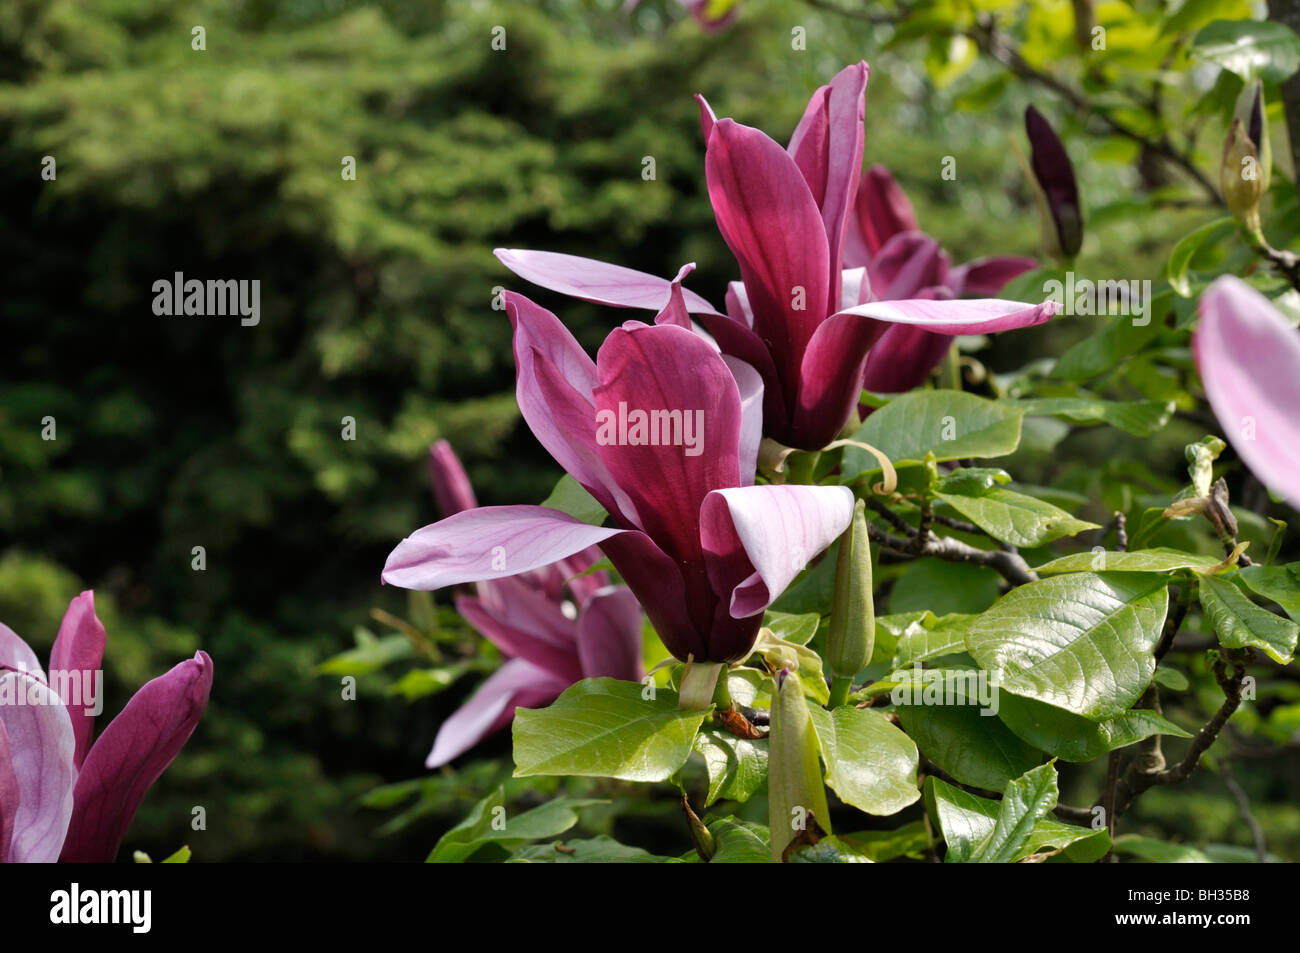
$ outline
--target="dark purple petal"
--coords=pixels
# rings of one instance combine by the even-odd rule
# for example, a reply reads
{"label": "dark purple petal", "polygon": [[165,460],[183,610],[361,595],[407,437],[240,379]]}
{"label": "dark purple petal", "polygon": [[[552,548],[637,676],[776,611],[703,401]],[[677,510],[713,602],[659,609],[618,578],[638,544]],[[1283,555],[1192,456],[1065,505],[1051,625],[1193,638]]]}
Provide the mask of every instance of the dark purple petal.
{"label": "dark purple petal", "polygon": [[638,682],[642,676],[641,651],[642,616],[640,607],[633,593],[628,588],[611,586],[600,591],[584,607],[578,619],[578,650],[583,677],[606,677]]}
{"label": "dark purple petal", "polygon": [[185,745],[207,707],[213,676],[212,660],[203,651],[144,685],[98,738],[86,758],[76,783],[72,818],[60,861],[65,862],[112,862],[144,796]]}
{"label": "dark purple petal", "polygon": [[[55,672],[68,672],[84,689],[96,683],[95,674],[100,670],[106,639],[105,629],[95,613],[92,591],[86,590],[72,600],[63,618],[50,658],[50,677],[52,684],[57,684]],[[90,747],[95,720],[90,698],[77,699],[69,697],[64,699],[72,722],[76,743],[75,765],[80,768]]]}
{"label": "dark purple petal", "polygon": [[1062,252],[1068,259],[1077,254],[1083,240],[1083,222],[1078,189],[1071,161],[1060,139],[1047,121],[1032,104],[1025,111],[1025,128],[1031,147],[1031,163],[1034,174],[1046,200]]}
{"label": "dark purple petal", "polygon": [[447,440],[439,440],[430,447],[429,470],[433,490],[440,514],[445,518],[458,512],[476,507],[477,503],[470,481],[459,459]]}
{"label": "dark purple petal", "polygon": [[856,214],[847,233],[844,260],[844,267],[857,267],[867,265],[891,237],[901,232],[918,230],[919,226],[913,209],[905,194],[885,166],[877,164],[870,167],[862,174],[855,205]]}

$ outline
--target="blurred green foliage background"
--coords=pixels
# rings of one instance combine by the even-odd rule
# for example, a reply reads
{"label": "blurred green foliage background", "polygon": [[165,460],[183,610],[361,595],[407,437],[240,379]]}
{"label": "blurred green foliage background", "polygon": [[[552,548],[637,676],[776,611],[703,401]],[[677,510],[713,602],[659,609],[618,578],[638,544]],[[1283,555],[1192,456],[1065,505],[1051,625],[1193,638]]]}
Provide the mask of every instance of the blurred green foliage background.
{"label": "blurred green foliage background", "polygon": [[[1031,98],[1055,119],[1074,155],[1091,221],[1082,261],[1096,274],[1159,278],[1170,245],[1207,216],[1194,208],[1133,213],[1140,172],[1130,143],[1078,135],[1081,119],[999,70],[917,32],[909,37],[787,0],[753,0],[730,30],[707,35],[670,0],[647,0],[630,14],[615,0],[457,3],[450,0],[179,2],[171,0],[11,0],[0,9],[0,260],[6,262],[0,352],[0,617],[44,653],[70,597],[91,586],[108,630],[109,714],[141,683],[202,646],[216,661],[213,703],[189,746],[148,798],[125,845],[163,855],[188,842],[197,860],[420,859],[436,837],[438,823],[412,836],[376,836],[382,818],[357,800],[380,783],[417,777],[439,722],[473,686],[473,679],[410,705],[391,694],[392,679],[360,667],[359,700],[343,701],[338,678],[315,667],[348,646],[374,605],[404,615],[407,594],[381,588],[378,573],[393,543],[436,517],[423,459],[430,441],[445,437],[459,450],[483,503],[540,502],[559,473],[522,424],[514,404],[509,322],[491,304],[498,286],[521,287],[490,255],[499,244],[586,254],[666,276],[696,260],[692,287],[719,301],[733,267],[707,204],[695,92],[706,93],[716,110],[786,139],[813,89],[849,61],[869,60],[866,160],[890,165],[915,203],[921,223],[959,261],[986,254],[1036,254],[1039,230],[1031,196],[1008,145]],[[1090,487],[1100,462],[1129,455],[1179,482],[1182,444],[1204,432],[1185,422],[1147,442],[1096,432],[1023,464],[1018,478]],[[188,277],[260,279],[262,322],[247,329],[234,317],[155,317],[152,283],[180,271]],[[1096,329],[1080,319],[1002,337],[984,357],[999,372],[1054,354]],[[490,761],[437,779],[444,829],[503,767]],[[534,292],[592,347],[625,315]],[[1300,813],[1274,803],[1273,827],[1300,838]],[[1211,783],[1207,812],[1232,818],[1233,804]],[[206,806],[208,832],[190,831],[190,806]],[[791,50],[791,25],[807,28],[807,50]],[[440,595],[439,624],[464,629]],[[207,570],[191,569],[192,546],[206,547]],[[45,155],[57,159],[57,180],[40,180]],[[946,155],[957,157],[956,181],[939,177]],[[41,440],[43,417],[56,418],[57,441]],[[356,181],[340,177],[342,157],[356,157]],[[206,51],[191,50],[193,26],[206,28]],[[496,25],[506,27],[506,51],[490,47]],[[341,440],[344,416],[355,418],[356,441]],[[643,157],[655,157],[656,179],[642,179]]]}

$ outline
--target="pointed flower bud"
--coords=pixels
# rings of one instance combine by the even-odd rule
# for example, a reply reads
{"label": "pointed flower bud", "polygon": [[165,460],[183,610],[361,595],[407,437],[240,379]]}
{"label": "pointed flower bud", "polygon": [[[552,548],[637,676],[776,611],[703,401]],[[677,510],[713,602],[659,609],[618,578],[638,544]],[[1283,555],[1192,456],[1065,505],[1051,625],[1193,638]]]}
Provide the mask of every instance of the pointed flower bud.
{"label": "pointed flower bud", "polygon": [[864,501],[859,499],[855,505],[852,523],[841,539],[837,560],[834,595],[825,659],[833,675],[838,679],[851,680],[870,660],[874,646],[875,626],[871,563]]}
{"label": "pointed flower bud", "polygon": [[1072,164],[1062,142],[1042,114],[1031,105],[1026,108],[1025,119],[1026,133],[1030,143],[1032,180],[1039,206],[1043,229],[1044,245],[1048,252],[1059,259],[1070,259],[1077,255],[1083,240],[1083,220],[1077,184]]}
{"label": "pointed flower bud", "polygon": [[815,842],[817,832],[831,832],[827,804],[819,760],[819,748],[799,675],[783,668],[775,678],[770,721],[769,748],[769,826],[773,862],[783,862],[788,847],[797,840]]}
{"label": "pointed flower bud", "polygon": [[1245,86],[1238,101],[1224,147],[1220,171],[1220,186],[1231,214],[1253,236],[1262,237],[1262,227],[1259,215],[1259,203],[1268,188],[1272,159],[1261,83],[1257,80]]}

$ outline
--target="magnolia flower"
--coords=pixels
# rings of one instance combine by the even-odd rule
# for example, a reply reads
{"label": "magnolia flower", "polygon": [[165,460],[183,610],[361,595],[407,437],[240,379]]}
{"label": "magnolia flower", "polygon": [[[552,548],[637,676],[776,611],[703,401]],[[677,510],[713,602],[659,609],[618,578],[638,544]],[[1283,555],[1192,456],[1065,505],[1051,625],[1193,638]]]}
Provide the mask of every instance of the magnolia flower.
{"label": "magnolia flower", "polygon": [[[705,327],[722,352],[752,365],[764,381],[763,433],[788,446],[817,451],[838,435],[856,406],[869,350],[890,325],[913,325],[942,335],[987,333],[1042,323],[1058,310],[1055,302],[1034,305],[991,298],[962,300],[914,299],[882,301],[874,293],[865,267],[844,268],[846,237],[858,189],[863,150],[863,117],[868,65],[861,63],[848,67],[814,94],[786,149],[759,130],[716,117],[707,102],[699,98],[706,149],[706,180],[719,231],[737,259],[742,281],[730,284],[725,315],[697,295],[684,295],[685,308]],[[497,258],[523,278],[548,288],[605,305],[662,309],[670,282],[658,277],[573,256],[500,249]]]}
{"label": "magnolia flower", "polygon": [[144,685],[92,745],[97,687],[92,686],[101,664],[107,634],[94,611],[93,592],[85,591],[71,601],[51,652],[48,679],[32,649],[10,629],[0,623],[0,862],[112,862],[145,794],[183,747],[206,709],[212,682],[212,661],[204,651]]}
{"label": "magnolia flower", "polygon": [[1199,320],[1193,339],[1194,354],[1208,399],[1230,443],[1260,481],[1294,507],[1300,508],[1300,393],[1300,334],[1264,296],[1235,276],[1225,275],[1215,280],[1199,299]]}
{"label": "magnolia flower", "polygon": [[[489,677],[462,707],[442,724],[425,765],[431,769],[443,765],[511,722],[516,708],[546,706],[575,682],[587,677],[610,677],[627,680],[640,680],[641,612],[634,595],[625,587],[610,585],[607,571],[588,572],[600,558],[600,551],[591,546],[547,566],[512,577],[479,583],[477,597],[457,596],[456,609],[479,632],[511,658]],[[458,458],[445,440],[431,447],[429,466],[436,499],[444,518],[478,508],[472,487]]]}
{"label": "magnolia flower", "polygon": [[[977,259],[954,268],[937,240],[920,231],[912,204],[884,165],[874,165],[866,170],[858,186],[855,207],[846,235],[844,261],[847,268],[865,267],[869,285],[878,300],[929,298],[945,300],[968,294],[977,297],[996,295],[1008,281],[1036,266],[1035,259],[1018,256],[997,256]],[[900,393],[923,384],[948,351],[953,335],[932,332],[921,325],[899,324],[888,327],[869,353],[862,387],[878,393]]]}
{"label": "magnolia flower", "polygon": [[1058,258],[1066,262],[1077,255],[1083,240],[1083,221],[1079,193],[1072,164],[1062,142],[1042,114],[1032,104],[1026,107],[1025,116],[1026,134],[1031,146],[1031,181],[1039,206],[1045,248]]}
{"label": "magnolia flower", "polygon": [[[752,368],[720,354],[690,329],[679,275],[654,326],[631,320],[609,334],[593,362],[554,315],[514,292],[504,296],[514,332],[518,401],[523,417],[541,444],[611,514],[613,526],[592,526],[556,510],[539,506],[496,506],[463,511],[416,532],[395,547],[382,573],[385,582],[421,590],[517,576],[599,545],[634,592],[666,646],[678,659],[721,663],[745,658],[752,648],[764,611],[811,558],[826,548],[850,523],[853,497],[848,487],[753,486],[761,423],[762,381]],[[682,444],[686,419],[700,421],[699,454]]]}

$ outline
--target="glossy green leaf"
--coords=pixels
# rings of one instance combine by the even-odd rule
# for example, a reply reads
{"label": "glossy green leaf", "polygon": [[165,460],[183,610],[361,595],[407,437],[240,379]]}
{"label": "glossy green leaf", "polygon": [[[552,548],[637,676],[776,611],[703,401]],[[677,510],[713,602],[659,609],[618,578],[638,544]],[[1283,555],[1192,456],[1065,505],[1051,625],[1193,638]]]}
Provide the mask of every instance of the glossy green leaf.
{"label": "glossy green leaf", "polygon": [[[932,451],[938,461],[1004,456],[1018,447],[1023,411],[999,403],[954,390],[918,390],[895,398],[868,417],[852,438],[876,446],[893,461],[923,459]],[[878,469],[875,459],[864,451],[851,446],[844,449],[842,468],[844,478],[849,481],[862,473]]]}
{"label": "glossy green leaf", "polygon": [[1252,647],[1261,649],[1277,662],[1284,664],[1291,662],[1300,634],[1300,626],[1255,604],[1231,581],[1219,576],[1207,575],[1202,577],[1198,594],[1208,622],[1215,632],[1221,645],[1230,648]]}
{"label": "glossy green leaf", "polygon": [[595,498],[570,475],[564,474],[556,484],[551,493],[541,505],[563,512],[585,523],[593,525],[602,525],[607,515],[605,509]]}
{"label": "glossy green leaf", "polygon": [[705,730],[696,735],[695,749],[704,759],[708,780],[708,790],[705,802],[706,808],[720,798],[743,802],[762,790],[766,784],[768,759],[766,742],[738,738],[726,732]]}
{"label": "glossy green leaf", "polygon": [[1069,348],[1056,362],[1051,372],[1052,377],[1065,380],[1084,380],[1111,371],[1125,358],[1139,350],[1158,334],[1162,326],[1158,308],[1153,305],[1154,316],[1145,324],[1135,325],[1131,317],[1117,317],[1103,328]]}
{"label": "glossy green leaf", "polygon": [[1111,551],[1076,553],[1053,560],[1035,569],[1039,575],[1062,573],[1089,572],[1171,572],[1183,569],[1207,569],[1220,563],[1222,559],[1166,548],[1155,548],[1125,552]]}
{"label": "glossy green leaf", "polygon": [[889,612],[895,614],[929,610],[940,616],[955,613],[978,613],[992,605],[997,600],[1001,579],[996,571],[990,568],[967,563],[956,563],[929,557],[914,560],[907,564],[891,590],[887,600]]}
{"label": "glossy green leaf", "polygon": [[909,666],[913,663],[966,652],[965,637],[970,625],[977,615],[952,613],[939,617],[927,611],[900,616],[879,617],[877,621],[879,628],[883,619],[907,620],[901,631],[894,659],[896,666]]}
{"label": "glossy green leaf", "polygon": [[442,836],[425,861],[432,863],[456,863],[467,859],[487,843],[496,843],[506,848],[516,847],[529,841],[558,836],[578,822],[577,809],[605,801],[561,797],[511,817],[505,806],[504,788],[499,787],[475,805],[466,819]]}
{"label": "glossy green leaf", "polygon": [[1116,838],[1114,844],[1114,853],[1132,856],[1142,861],[1158,863],[1210,863],[1210,858],[1197,848],[1184,844],[1176,844],[1134,834],[1125,834]]}
{"label": "glossy green leaf", "polygon": [[1300,622],[1300,562],[1286,565],[1263,566],[1259,565],[1242,568],[1239,572],[1240,577],[1247,587],[1257,594],[1278,604],[1294,622]]}
{"label": "glossy green leaf", "polygon": [[1282,23],[1270,20],[1243,19],[1239,20],[1217,20],[1207,25],[1197,33],[1192,46],[1192,53],[1229,71],[1247,81],[1257,77],[1269,82],[1282,82],[1300,69],[1300,36]]}
{"label": "glossy green leaf", "polygon": [[508,860],[513,863],[682,863],[679,858],[656,855],[641,848],[625,845],[607,836],[603,835],[588,839],[580,839],[532,845],[517,850]]}
{"label": "glossy green leaf", "polygon": [[976,796],[934,777],[926,778],[926,802],[935,815],[947,846],[945,861],[955,863],[1011,863],[1048,846],[1063,846],[1095,835],[1093,831],[1060,824],[1046,817],[1056,805],[1058,796],[1056,771],[1051,763],[1034,768],[1009,783],[1001,800],[995,801]]}
{"label": "glossy green leaf", "polygon": [[1097,524],[1079,520],[1067,512],[1033,497],[1018,493],[999,486],[995,486],[969,495],[950,493],[937,493],[936,498],[943,501],[998,540],[1017,546],[1033,547],[1089,529],[1099,528]]}
{"label": "glossy green leaf", "polygon": [[1079,763],[1090,761],[1112,750],[1130,745],[1156,734],[1190,737],[1188,733],[1162,716],[1148,710],[1129,710],[1102,721],[1094,721],[1042,702],[1004,692],[999,697],[998,718],[1016,735],[1032,746],[1064,761]]}
{"label": "glossy green leaf", "polygon": [[1105,423],[1136,436],[1147,436],[1164,427],[1168,422],[1175,408],[1174,402],[1157,400],[1115,401],[1078,397],[1060,397],[1004,401],[1025,411],[1025,415],[1049,415],[1080,424]]}
{"label": "glossy green leaf", "polygon": [[794,644],[806,646],[814,636],[822,617],[817,612],[796,614],[783,613],[769,610],[764,617],[763,625],[769,628],[779,637]]}
{"label": "glossy green leaf", "polygon": [[870,814],[881,816],[891,815],[918,800],[919,794],[916,784],[918,753],[915,742],[875,710],[843,706],[831,711],[815,707],[810,711],[826,768],[826,781],[842,801]]}
{"label": "glossy green leaf", "polygon": [[1222,217],[1200,226],[1192,231],[1180,240],[1171,252],[1167,266],[1168,277],[1170,284],[1177,293],[1186,299],[1193,295],[1189,272],[1191,262],[1202,248],[1216,242],[1236,229],[1236,222],[1230,217]]}
{"label": "glossy green leaf", "polygon": [[1129,708],[1146,688],[1156,665],[1152,653],[1158,642],[1167,609],[1166,577],[1153,573],[1071,574],[1050,577],[1015,588],[972,623],[966,639],[968,650],[982,667],[999,675],[1003,691],[1037,699],[1095,720],[1110,718]]}
{"label": "glossy green leaf", "polygon": [[517,709],[513,725],[515,776],[546,775],[604,776],[631,781],[663,781],[676,772],[692,753],[694,738],[707,712],[680,710],[675,692],[659,687],[653,699],[643,699],[643,685],[606,678],[582,680],[565,691],[555,702],[545,709]]}
{"label": "glossy green leaf", "polygon": [[707,826],[715,841],[715,852],[709,863],[767,863],[771,862],[770,849],[770,840],[767,828],[759,824],[728,818],[708,821]]}

